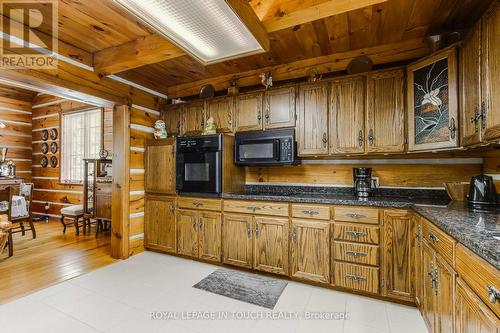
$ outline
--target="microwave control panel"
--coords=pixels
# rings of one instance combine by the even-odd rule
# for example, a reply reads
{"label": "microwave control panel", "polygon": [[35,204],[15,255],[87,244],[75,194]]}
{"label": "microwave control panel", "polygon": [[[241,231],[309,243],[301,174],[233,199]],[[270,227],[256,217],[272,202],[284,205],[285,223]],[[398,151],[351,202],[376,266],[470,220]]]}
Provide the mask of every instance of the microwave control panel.
{"label": "microwave control panel", "polygon": [[283,140],[282,139],[281,144],[280,161],[286,162],[287,161],[292,161],[293,159],[293,150],[294,148],[292,138],[287,138]]}

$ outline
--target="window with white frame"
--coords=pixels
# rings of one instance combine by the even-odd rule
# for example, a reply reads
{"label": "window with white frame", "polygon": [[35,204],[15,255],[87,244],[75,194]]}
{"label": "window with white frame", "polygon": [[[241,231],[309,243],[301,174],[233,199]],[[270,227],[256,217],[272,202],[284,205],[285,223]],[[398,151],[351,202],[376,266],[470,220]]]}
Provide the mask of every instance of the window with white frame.
{"label": "window with white frame", "polygon": [[61,181],[69,183],[81,183],[84,178],[84,169],[83,158],[98,158],[100,147],[101,149],[101,109],[97,108],[89,110],[76,112],[71,112],[63,114],[61,124],[62,128],[61,161]]}

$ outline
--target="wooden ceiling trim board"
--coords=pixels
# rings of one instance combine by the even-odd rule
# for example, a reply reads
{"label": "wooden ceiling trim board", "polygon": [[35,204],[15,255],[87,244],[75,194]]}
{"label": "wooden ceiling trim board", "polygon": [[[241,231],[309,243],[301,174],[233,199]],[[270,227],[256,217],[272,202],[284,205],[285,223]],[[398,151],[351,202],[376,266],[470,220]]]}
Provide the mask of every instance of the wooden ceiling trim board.
{"label": "wooden ceiling trim board", "polygon": [[260,82],[259,74],[263,72],[271,71],[275,81],[291,80],[307,76],[311,68],[315,68],[320,73],[325,73],[345,70],[350,60],[355,57],[362,55],[366,55],[370,57],[375,65],[408,60],[424,56],[428,54],[429,50],[424,43],[421,38],[400,42],[381,45],[314,58],[296,61],[291,63],[257,69],[239,73],[225,75],[179,85],[167,87],[166,94],[171,98],[196,95],[201,87],[206,84],[213,84],[216,90],[221,90],[226,89],[231,81],[237,80],[239,86],[242,87],[256,85]]}
{"label": "wooden ceiling trim board", "polygon": [[142,37],[127,43],[113,47],[104,49],[94,53],[94,66],[96,71],[107,75],[114,74],[134,68],[149,64],[160,62],[184,55],[185,52],[161,36],[155,34]]}
{"label": "wooden ceiling trim board", "polygon": [[[268,32],[272,32],[303,24],[306,23],[361,8],[375,5],[386,1],[388,0],[332,0],[320,3],[314,0],[300,2],[300,8],[287,7],[286,2],[281,5],[279,10],[270,18],[264,19],[263,24]],[[309,3],[310,5],[306,6],[305,2]]]}
{"label": "wooden ceiling trim board", "polygon": [[110,75],[107,77],[115,81],[123,83],[130,86],[159,97],[161,98],[168,99],[167,95],[156,91],[152,89],[148,88],[136,83],[121,77],[114,75]]}
{"label": "wooden ceiling trim board", "polygon": [[225,0],[226,2],[231,8],[235,14],[239,17],[241,21],[248,29],[265,51],[269,51],[270,45],[269,37],[265,27],[261,21],[257,16],[252,8],[247,1],[237,0]]}

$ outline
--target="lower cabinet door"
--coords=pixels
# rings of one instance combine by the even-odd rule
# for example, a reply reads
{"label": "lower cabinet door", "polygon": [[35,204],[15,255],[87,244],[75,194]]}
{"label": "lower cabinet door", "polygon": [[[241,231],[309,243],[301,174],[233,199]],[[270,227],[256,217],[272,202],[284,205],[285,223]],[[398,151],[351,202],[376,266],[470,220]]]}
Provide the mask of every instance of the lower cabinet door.
{"label": "lower cabinet door", "polygon": [[178,253],[184,255],[195,257],[198,257],[198,229],[197,212],[188,210],[178,210],[177,215],[177,227]]}
{"label": "lower cabinet door", "polygon": [[253,238],[253,216],[249,215],[229,214],[225,214],[222,228],[223,255],[223,263],[248,268],[252,268]]}
{"label": "lower cabinet door", "polygon": [[422,275],[421,277],[423,282],[422,285],[422,291],[421,310],[423,318],[428,328],[430,333],[436,332],[435,331],[436,303],[435,291],[434,286],[433,277],[435,273],[435,267],[434,252],[427,243],[426,241],[422,241]]}
{"label": "lower cabinet door", "polygon": [[459,278],[458,277],[456,285],[456,301],[455,307],[456,311],[455,324],[455,333],[496,333],[500,332],[500,320],[496,316],[483,302],[468,286],[464,281]]}
{"label": "lower cabinet door", "polygon": [[322,283],[330,283],[330,278],[330,225],[328,222],[323,222],[308,220],[292,219],[291,242],[291,276],[297,278]]}
{"label": "lower cabinet door", "polygon": [[177,236],[176,234],[175,211],[175,199],[170,197],[151,195],[146,195],[145,200],[144,229],[145,247],[158,250],[176,253]]}
{"label": "lower cabinet door", "polygon": [[436,279],[435,288],[438,289],[436,307],[438,312],[436,319],[436,332],[441,333],[451,333],[455,332],[454,329],[455,295],[455,273],[451,266],[442,258],[437,254],[435,256],[436,265],[435,274]]}
{"label": "lower cabinet door", "polygon": [[422,286],[423,282],[422,277],[422,240],[421,242],[422,236],[422,224],[421,219],[417,219],[416,224],[414,230],[414,235],[415,245],[413,248],[413,253],[412,258],[414,261],[414,268],[413,279],[415,282],[414,288],[415,290],[415,300],[417,307],[421,308],[422,292]]}
{"label": "lower cabinet door", "polygon": [[254,268],[258,270],[279,274],[286,275],[288,274],[288,247],[289,221],[285,218],[255,217],[254,250],[253,258],[254,260]]}
{"label": "lower cabinet door", "polygon": [[207,212],[200,212],[198,217],[199,225],[199,258],[212,261],[221,262],[221,213]]}

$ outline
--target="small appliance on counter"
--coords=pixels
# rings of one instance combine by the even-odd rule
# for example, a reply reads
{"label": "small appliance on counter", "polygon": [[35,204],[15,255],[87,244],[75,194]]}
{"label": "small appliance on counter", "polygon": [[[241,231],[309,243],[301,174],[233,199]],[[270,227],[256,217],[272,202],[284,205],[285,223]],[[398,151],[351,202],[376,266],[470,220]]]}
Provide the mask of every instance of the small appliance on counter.
{"label": "small appliance on counter", "polygon": [[4,147],[0,148],[0,177],[16,178],[16,167],[12,160],[8,161],[6,159],[8,149],[7,147]]}
{"label": "small appliance on counter", "polygon": [[235,134],[235,162],[237,165],[250,166],[259,166],[263,165],[270,166],[280,166],[297,164],[296,151],[295,132],[293,128],[280,129],[261,131],[240,132]]}
{"label": "small appliance on counter", "polygon": [[372,168],[367,168],[361,167],[363,168],[353,168],[353,175],[355,195],[362,198],[369,197],[372,193],[373,189],[375,185],[374,179],[372,179]]}
{"label": "small appliance on counter", "polygon": [[492,176],[484,175],[473,176],[470,182],[468,198],[469,205],[474,207],[478,207],[493,206],[498,205],[498,197],[495,185]]}

